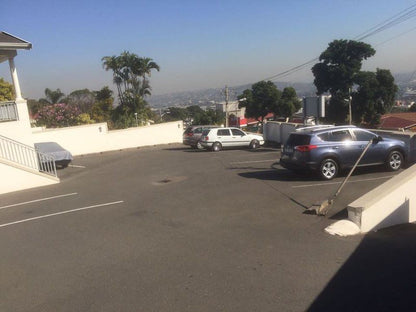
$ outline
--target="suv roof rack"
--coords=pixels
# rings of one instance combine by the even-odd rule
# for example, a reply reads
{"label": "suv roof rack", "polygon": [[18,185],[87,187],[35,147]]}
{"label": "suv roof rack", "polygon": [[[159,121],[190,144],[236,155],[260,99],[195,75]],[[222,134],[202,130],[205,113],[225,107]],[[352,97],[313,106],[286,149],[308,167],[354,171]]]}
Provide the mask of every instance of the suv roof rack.
{"label": "suv roof rack", "polygon": [[297,128],[296,127],[295,131],[299,131],[310,130],[310,131],[322,129],[333,127],[335,126],[332,125],[316,125],[312,126],[308,126]]}
{"label": "suv roof rack", "polygon": [[354,128],[357,126],[353,125],[343,125],[339,126],[331,125],[318,125],[314,126],[310,126],[299,128],[298,128],[294,131],[306,131],[315,132],[320,130],[324,130],[332,128],[336,129],[349,128]]}

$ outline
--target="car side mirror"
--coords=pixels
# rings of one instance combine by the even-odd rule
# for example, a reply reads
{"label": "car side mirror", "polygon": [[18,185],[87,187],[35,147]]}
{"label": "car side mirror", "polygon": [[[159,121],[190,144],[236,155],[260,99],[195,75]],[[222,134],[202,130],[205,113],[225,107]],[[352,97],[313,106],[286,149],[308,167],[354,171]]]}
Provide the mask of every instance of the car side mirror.
{"label": "car side mirror", "polygon": [[379,142],[383,140],[381,136],[377,136],[373,138],[372,141],[373,144],[377,144]]}

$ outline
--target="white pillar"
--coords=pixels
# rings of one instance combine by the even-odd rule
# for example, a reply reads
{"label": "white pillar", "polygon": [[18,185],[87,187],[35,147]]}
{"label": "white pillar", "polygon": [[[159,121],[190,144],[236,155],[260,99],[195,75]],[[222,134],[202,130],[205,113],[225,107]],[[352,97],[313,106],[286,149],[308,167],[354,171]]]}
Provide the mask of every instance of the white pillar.
{"label": "white pillar", "polygon": [[16,100],[21,100],[23,99],[21,93],[20,86],[17,73],[17,70],[14,63],[14,58],[12,57],[10,58],[9,59],[9,65],[12,78],[16,96]]}

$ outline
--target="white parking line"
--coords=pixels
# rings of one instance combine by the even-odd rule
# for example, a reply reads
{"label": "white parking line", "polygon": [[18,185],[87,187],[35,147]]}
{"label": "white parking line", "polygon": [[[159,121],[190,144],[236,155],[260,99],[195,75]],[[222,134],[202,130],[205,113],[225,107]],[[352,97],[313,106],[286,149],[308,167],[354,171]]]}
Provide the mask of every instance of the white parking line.
{"label": "white parking line", "polygon": [[59,198],[76,195],[79,193],[70,193],[68,194],[59,195],[45,198],[43,198],[34,200],[18,203],[5,206],[0,207],[0,210],[3,209],[18,206],[32,203],[49,200]]}
{"label": "white parking line", "polygon": [[231,164],[239,164],[254,163],[268,162],[272,161],[276,161],[276,159],[272,159],[268,160],[262,160],[248,161],[232,162],[229,163]]}
{"label": "white parking line", "polygon": [[85,166],[77,165],[73,165],[72,164],[68,165],[69,167],[78,168],[87,168]]}
{"label": "white parking line", "polygon": [[2,224],[0,224],[0,228],[21,223],[47,218],[54,216],[71,213],[94,208],[112,205],[113,205],[125,202],[123,201],[115,201],[117,202],[113,202],[95,205],[79,208],[61,212],[49,214],[41,216],[25,219],[8,223]]}
{"label": "white parking line", "polygon": [[[343,182],[341,181],[339,182],[332,182],[322,183],[312,184],[300,185],[292,186],[292,188],[302,188],[318,186],[324,186],[337,184],[341,184]],[[348,183],[363,182],[376,180],[383,179],[388,179],[394,176],[385,176],[383,177],[371,178],[367,179],[363,179],[351,181],[346,182]]]}

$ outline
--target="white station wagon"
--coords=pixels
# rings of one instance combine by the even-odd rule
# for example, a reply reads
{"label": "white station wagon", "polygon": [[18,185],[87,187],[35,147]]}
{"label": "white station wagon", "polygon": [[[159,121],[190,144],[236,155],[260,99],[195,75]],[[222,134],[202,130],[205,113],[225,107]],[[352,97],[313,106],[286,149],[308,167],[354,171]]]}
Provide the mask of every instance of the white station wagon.
{"label": "white station wagon", "polygon": [[255,149],[264,144],[264,140],[262,136],[257,134],[247,133],[237,128],[222,128],[217,128],[207,129],[203,131],[200,141],[202,146],[206,149],[210,149],[213,151],[219,151],[223,148],[232,147],[247,147]]}

